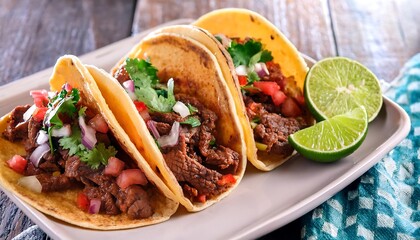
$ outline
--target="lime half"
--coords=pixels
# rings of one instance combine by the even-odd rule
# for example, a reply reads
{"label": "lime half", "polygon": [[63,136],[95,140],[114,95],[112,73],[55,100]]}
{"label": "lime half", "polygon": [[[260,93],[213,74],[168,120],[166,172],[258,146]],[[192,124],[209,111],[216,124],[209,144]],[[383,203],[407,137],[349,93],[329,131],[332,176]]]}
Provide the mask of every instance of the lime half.
{"label": "lime half", "polygon": [[364,106],[367,112],[369,123],[377,116],[381,108],[383,99],[379,81],[371,71],[361,64],[353,60],[342,57],[333,57],[324,59],[316,63],[310,70],[306,78],[304,88],[305,99],[311,112],[319,122],[337,115],[344,114],[353,109],[360,106]]}
{"label": "lime half", "polygon": [[353,153],[361,144],[365,138],[367,133],[368,125],[367,113],[364,107],[358,107],[345,114],[339,115],[318,123],[308,128],[299,131],[289,136],[289,142],[300,154],[309,159],[321,162],[332,162]]}

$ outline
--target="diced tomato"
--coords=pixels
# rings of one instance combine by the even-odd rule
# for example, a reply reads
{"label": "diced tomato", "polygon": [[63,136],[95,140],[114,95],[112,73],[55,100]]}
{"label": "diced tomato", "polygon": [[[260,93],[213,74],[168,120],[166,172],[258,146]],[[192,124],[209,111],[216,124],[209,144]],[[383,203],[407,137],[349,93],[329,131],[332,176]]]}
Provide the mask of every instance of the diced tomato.
{"label": "diced tomato", "polygon": [[275,66],[275,63],[273,61],[269,61],[265,63],[267,68],[271,68],[271,67]]}
{"label": "diced tomato", "polygon": [[49,102],[48,97],[48,92],[45,90],[32,90],[31,92],[30,90],[30,95],[33,97],[35,105],[38,107],[45,107],[48,103]]}
{"label": "diced tomato", "polygon": [[37,107],[34,112],[32,116],[33,117],[35,121],[39,122],[43,121],[43,120],[48,109],[47,107]]}
{"label": "diced tomato", "polygon": [[125,163],[122,161],[115,157],[111,157],[108,159],[108,163],[106,166],[104,170],[104,174],[105,174],[117,177],[120,174],[124,167]]}
{"label": "diced tomato", "polygon": [[204,203],[206,202],[206,195],[202,194],[198,196],[197,199],[199,202]]}
{"label": "diced tomato", "polygon": [[280,90],[280,86],[275,82],[265,81],[256,81],[258,82],[254,82],[253,85],[258,88],[265,94],[271,96],[273,95]]}
{"label": "diced tomato", "polygon": [[136,101],[133,101],[135,105],[138,112],[143,112],[141,111],[147,110],[147,108],[146,104],[140,101],[134,100]]}
{"label": "diced tomato", "polygon": [[295,97],[295,99],[298,103],[300,106],[305,106],[305,101],[304,97],[305,96],[299,95]]}
{"label": "diced tomato", "polygon": [[23,174],[27,165],[27,161],[28,162],[26,159],[19,155],[14,155],[12,158],[7,161],[9,167],[14,170],[14,171],[18,173]]}
{"label": "diced tomato", "polygon": [[134,101],[133,101],[135,105],[137,110],[143,119],[147,122],[151,118],[149,114],[147,106],[142,102],[136,100]]}
{"label": "diced tomato", "polygon": [[217,184],[221,186],[226,185],[228,185],[236,183],[236,180],[232,174],[225,174],[227,175],[223,175],[222,178],[218,180]]}
{"label": "diced tomato", "polygon": [[293,98],[288,97],[283,103],[281,107],[281,112],[284,116],[289,117],[297,117],[302,115],[302,111],[298,105],[293,99]]}
{"label": "diced tomato", "polygon": [[108,125],[104,119],[100,114],[98,114],[93,117],[93,118],[89,120],[88,124],[94,129],[99,132],[103,133],[107,133],[109,129]]}
{"label": "diced tomato", "polygon": [[272,95],[271,95],[274,105],[278,106],[284,102],[286,100],[287,96],[281,91],[277,91],[277,92]]}
{"label": "diced tomato", "polygon": [[243,86],[247,85],[247,80],[248,82],[247,77],[248,76],[238,76],[238,80],[240,85]]}
{"label": "diced tomato", "polygon": [[145,185],[147,184],[147,180],[146,177],[143,172],[139,169],[126,169],[128,170],[123,170],[119,176],[117,178],[117,183],[120,188],[124,189],[131,185],[136,184]]}
{"label": "diced tomato", "polygon": [[88,198],[83,192],[79,192],[77,196],[77,207],[84,211],[87,211],[89,208],[90,202]]}

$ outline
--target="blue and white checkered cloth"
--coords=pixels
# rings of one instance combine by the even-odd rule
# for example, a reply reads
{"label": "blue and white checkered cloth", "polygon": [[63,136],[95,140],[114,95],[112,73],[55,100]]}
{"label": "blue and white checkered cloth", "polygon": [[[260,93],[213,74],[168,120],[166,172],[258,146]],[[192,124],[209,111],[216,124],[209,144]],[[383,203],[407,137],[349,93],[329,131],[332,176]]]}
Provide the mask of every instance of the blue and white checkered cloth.
{"label": "blue and white checkered cloth", "polygon": [[301,232],[302,239],[365,239],[369,240],[378,239],[392,239],[403,240],[420,239],[420,101],[420,54],[417,54],[405,64],[400,76],[388,86],[384,94],[400,105],[409,114],[412,125],[408,136],[402,142],[356,182],[340,192],[323,204],[307,214],[303,218],[304,225]]}

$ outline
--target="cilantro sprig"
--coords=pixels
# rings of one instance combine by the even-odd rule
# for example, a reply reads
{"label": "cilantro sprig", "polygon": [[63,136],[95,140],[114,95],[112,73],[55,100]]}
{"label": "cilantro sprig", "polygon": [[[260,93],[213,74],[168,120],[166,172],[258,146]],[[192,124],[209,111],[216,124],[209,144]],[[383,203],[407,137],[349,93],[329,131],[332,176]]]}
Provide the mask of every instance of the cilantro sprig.
{"label": "cilantro sprig", "polygon": [[260,79],[258,75],[254,70],[254,65],[259,62],[263,62],[264,63],[272,60],[273,58],[270,51],[262,49],[262,43],[251,39],[244,43],[240,43],[235,40],[232,41],[231,45],[227,49],[232,58],[235,67],[242,65],[246,66],[248,70],[247,81],[247,85],[249,85],[256,81],[259,81]]}
{"label": "cilantro sprig", "polygon": [[93,169],[97,169],[101,164],[106,166],[109,158],[115,156],[117,152],[113,146],[106,147],[104,143],[100,143],[96,144],[92,150],[88,150],[81,142],[82,137],[80,128],[76,124],[72,128],[72,134],[68,137],[64,137],[59,139],[59,145],[64,149],[69,150],[69,155],[71,156],[75,155],[79,156],[81,161],[86,163],[88,165]]}
{"label": "cilantro sprig", "polygon": [[231,46],[227,49],[231,56],[235,67],[240,65],[244,65],[248,67],[252,67],[255,64],[259,62],[267,62],[272,60],[273,58],[270,51],[262,49],[262,43],[251,39],[244,43],[240,43],[234,40],[232,41]]}
{"label": "cilantro sprig", "polygon": [[157,69],[149,62],[145,60],[141,59],[131,59],[129,57],[126,61],[126,69],[130,77],[134,82],[135,90],[135,94],[138,100],[144,102],[150,110],[158,112],[171,112],[173,107],[176,102],[173,90],[174,88],[174,84],[172,79],[169,80],[167,90],[162,88],[159,84],[159,80],[157,76]]}

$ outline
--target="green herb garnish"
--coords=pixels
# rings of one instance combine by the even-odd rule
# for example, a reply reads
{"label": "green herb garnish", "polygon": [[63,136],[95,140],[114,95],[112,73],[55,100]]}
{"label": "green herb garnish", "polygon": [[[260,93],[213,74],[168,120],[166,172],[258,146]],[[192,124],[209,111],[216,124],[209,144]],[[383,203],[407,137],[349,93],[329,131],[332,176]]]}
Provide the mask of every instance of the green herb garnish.
{"label": "green herb garnish", "polygon": [[199,119],[194,117],[190,117],[188,118],[184,121],[180,123],[183,124],[188,124],[192,126],[190,127],[197,127],[201,125],[201,123]]}
{"label": "green herb garnish", "polygon": [[231,56],[235,67],[240,65],[244,65],[248,67],[252,67],[255,63],[262,62],[267,62],[272,60],[273,58],[270,52],[266,50],[262,50],[262,46],[261,42],[255,41],[251,39],[242,44],[234,40],[229,48],[227,49]]}

